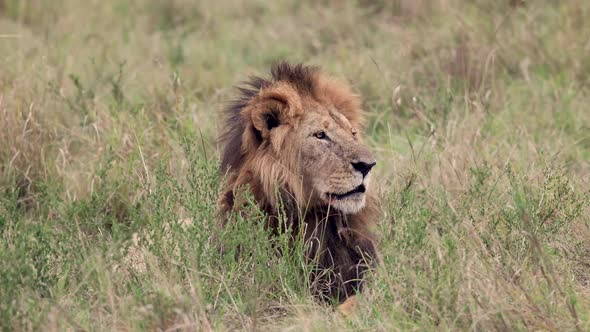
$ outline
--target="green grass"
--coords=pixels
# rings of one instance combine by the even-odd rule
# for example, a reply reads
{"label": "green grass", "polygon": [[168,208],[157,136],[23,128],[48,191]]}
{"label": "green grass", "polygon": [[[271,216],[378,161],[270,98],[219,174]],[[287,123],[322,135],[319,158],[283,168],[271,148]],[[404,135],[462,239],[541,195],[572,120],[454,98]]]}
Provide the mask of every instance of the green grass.
{"label": "green grass", "polygon": [[[590,112],[589,1],[559,1],[403,1],[154,1],[0,0],[0,327],[4,330],[332,330],[590,330]],[[232,87],[252,74],[265,75],[270,64],[280,59],[322,66],[329,73],[347,79],[361,95],[369,118],[366,140],[378,158],[376,173],[385,216],[379,222],[381,267],[372,275],[356,316],[346,319],[310,298],[307,282],[308,271],[298,240],[292,250],[288,233],[270,239],[260,222],[263,217],[253,205],[247,220],[236,215],[226,230],[216,227],[215,201],[222,178],[218,172],[219,148],[215,139],[221,128],[219,112],[234,95]]]}

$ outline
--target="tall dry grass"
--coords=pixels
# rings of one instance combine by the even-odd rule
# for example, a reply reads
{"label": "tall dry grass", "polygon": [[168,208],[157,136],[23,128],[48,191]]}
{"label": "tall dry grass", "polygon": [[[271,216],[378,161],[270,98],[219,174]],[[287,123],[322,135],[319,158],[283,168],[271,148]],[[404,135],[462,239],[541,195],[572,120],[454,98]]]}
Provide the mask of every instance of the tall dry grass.
{"label": "tall dry grass", "polygon": [[[56,1],[0,0],[0,273],[0,325],[7,330],[335,330],[590,330],[590,135],[588,42],[590,6],[586,1],[354,1],[288,2],[201,1]],[[326,71],[349,80],[362,97],[369,119],[367,139],[379,160],[376,172],[386,214],[380,222],[382,264],[372,277],[356,317],[346,319],[309,297],[306,282],[307,268],[300,255],[278,255],[275,249],[285,245],[290,234],[282,234],[271,245],[254,208],[252,220],[238,220],[223,233],[212,226],[219,178],[217,135],[220,129],[219,111],[233,95],[232,86],[253,74],[260,75],[277,59],[321,65]],[[228,252],[214,251],[211,236],[221,239]],[[234,248],[251,253],[236,261]]]}

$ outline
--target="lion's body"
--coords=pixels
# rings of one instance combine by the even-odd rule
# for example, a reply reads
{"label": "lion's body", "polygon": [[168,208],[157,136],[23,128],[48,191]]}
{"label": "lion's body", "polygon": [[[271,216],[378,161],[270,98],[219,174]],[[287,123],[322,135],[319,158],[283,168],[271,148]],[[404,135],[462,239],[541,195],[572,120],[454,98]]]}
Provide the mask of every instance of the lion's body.
{"label": "lion's body", "polygon": [[375,239],[370,230],[377,218],[379,211],[376,196],[368,189],[368,174],[375,161],[357,136],[356,129],[362,127],[363,118],[358,98],[344,85],[322,75],[317,69],[282,63],[273,67],[271,80],[252,78],[248,89],[240,89],[242,96],[226,110],[226,131],[223,137],[222,171],[227,178],[219,200],[220,210],[225,214],[231,211],[239,211],[244,205],[241,193],[248,187],[259,206],[268,216],[268,228],[278,229],[279,213],[284,213],[295,234],[301,232],[307,245],[306,257],[316,268],[311,281],[314,293],[322,298],[342,301],[360,289],[364,272],[376,261]]}

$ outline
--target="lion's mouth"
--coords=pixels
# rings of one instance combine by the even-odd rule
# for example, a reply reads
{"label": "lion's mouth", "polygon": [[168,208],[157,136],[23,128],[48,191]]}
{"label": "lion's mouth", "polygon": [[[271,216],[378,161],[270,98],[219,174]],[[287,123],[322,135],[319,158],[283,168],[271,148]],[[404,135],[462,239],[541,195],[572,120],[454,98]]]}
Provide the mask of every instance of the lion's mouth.
{"label": "lion's mouth", "polygon": [[350,191],[342,194],[328,193],[328,196],[330,199],[341,200],[350,196],[361,193],[365,193],[366,189],[365,185],[363,184],[362,184]]}

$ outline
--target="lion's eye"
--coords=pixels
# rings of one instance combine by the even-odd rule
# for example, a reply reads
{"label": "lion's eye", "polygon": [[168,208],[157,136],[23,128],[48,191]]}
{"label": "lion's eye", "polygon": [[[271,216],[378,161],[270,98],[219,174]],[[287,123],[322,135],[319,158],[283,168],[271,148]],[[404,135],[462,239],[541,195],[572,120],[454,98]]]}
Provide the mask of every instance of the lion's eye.
{"label": "lion's eye", "polygon": [[357,135],[357,131],[352,131],[352,135],[356,137]]}
{"label": "lion's eye", "polygon": [[314,136],[319,139],[325,139],[326,137],[326,133],[324,131],[321,131],[314,133]]}

